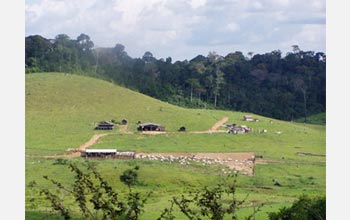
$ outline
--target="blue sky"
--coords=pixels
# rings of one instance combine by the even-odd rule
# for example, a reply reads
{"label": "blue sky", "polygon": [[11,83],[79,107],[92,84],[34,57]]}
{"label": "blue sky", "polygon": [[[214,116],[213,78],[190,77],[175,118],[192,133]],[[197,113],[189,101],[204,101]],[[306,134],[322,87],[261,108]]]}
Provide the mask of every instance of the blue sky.
{"label": "blue sky", "polygon": [[27,0],[25,4],[25,36],[38,34],[48,38],[54,38],[57,34],[65,33],[74,39],[81,33],[88,34],[97,47],[113,47],[117,42],[124,45],[129,55],[133,57],[141,57],[145,51],[151,51],[156,58],[165,58],[170,56],[175,60],[193,59],[198,54],[207,55],[211,50],[223,56],[230,52],[240,51],[246,54],[251,51],[255,53],[264,53],[279,49],[284,54],[292,50],[291,45],[298,45],[303,50],[326,52],[326,0],[192,0],[54,0]]}

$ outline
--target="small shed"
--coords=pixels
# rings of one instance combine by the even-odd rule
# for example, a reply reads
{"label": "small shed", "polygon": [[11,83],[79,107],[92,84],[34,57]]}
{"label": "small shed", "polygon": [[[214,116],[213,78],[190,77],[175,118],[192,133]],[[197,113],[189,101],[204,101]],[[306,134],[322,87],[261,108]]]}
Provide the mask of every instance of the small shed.
{"label": "small shed", "polygon": [[249,115],[245,115],[244,117],[243,115],[243,120],[246,121],[253,121],[258,122],[259,120],[255,118],[253,118],[253,117]]}
{"label": "small shed", "polygon": [[146,123],[142,124],[139,124],[138,130],[141,131],[165,131],[165,127],[161,125],[153,123]]}
{"label": "small shed", "polygon": [[103,121],[99,122],[97,126],[96,125],[95,130],[112,130],[114,128],[114,124],[115,123],[106,121]]}
{"label": "small shed", "polygon": [[115,149],[87,149],[80,155],[87,159],[91,158],[104,159],[134,159],[135,157],[135,152],[131,151],[118,151]]}
{"label": "small shed", "polygon": [[254,121],[254,118],[253,117],[249,115],[245,115],[244,117],[243,115],[243,120],[246,121]]}
{"label": "small shed", "polygon": [[82,151],[82,156],[86,158],[86,159],[91,158],[114,158],[115,154],[116,156],[117,150],[115,149],[86,149],[83,153]]}
{"label": "small shed", "polygon": [[234,125],[236,126],[232,126],[228,131],[228,133],[236,134],[240,134],[249,133],[251,130],[252,129],[244,125]]}

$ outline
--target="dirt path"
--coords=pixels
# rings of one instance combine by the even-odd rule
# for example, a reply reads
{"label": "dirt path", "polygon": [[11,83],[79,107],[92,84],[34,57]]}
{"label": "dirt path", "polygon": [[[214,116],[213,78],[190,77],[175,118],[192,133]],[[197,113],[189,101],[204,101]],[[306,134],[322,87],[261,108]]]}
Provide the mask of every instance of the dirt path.
{"label": "dirt path", "polygon": [[222,118],[220,121],[219,121],[214,124],[209,130],[203,131],[193,131],[188,133],[192,133],[199,134],[210,133],[224,133],[227,131],[223,130],[218,130],[218,128],[228,121],[229,118],[227,117]]}
{"label": "dirt path", "polygon": [[87,142],[79,146],[78,151],[85,151],[85,149],[96,143],[99,138],[107,135],[111,133],[105,133],[103,134],[97,134],[93,135],[93,137]]}
{"label": "dirt path", "polygon": [[[37,158],[71,158],[78,157],[80,156],[82,151],[85,151],[85,149],[96,143],[99,138],[112,133],[105,133],[103,134],[96,134],[87,142],[81,145],[77,148],[72,148],[66,149],[71,152],[73,152],[71,154],[57,155],[25,155],[26,157]],[[227,131],[222,130],[218,130],[218,128],[228,121],[229,117],[224,117],[219,121],[214,124],[209,130],[203,131],[198,131],[188,132],[191,133],[197,133],[195,134],[204,133],[222,133]],[[128,125],[121,125],[120,128],[119,133],[124,134],[125,134],[134,133],[132,132],[127,129]],[[141,132],[144,134],[166,134],[166,132],[152,131],[149,131],[145,132]]]}
{"label": "dirt path", "polygon": [[127,124],[125,125],[121,125],[117,126],[119,127],[119,133],[124,134],[132,134],[133,132],[128,130],[128,125]]}
{"label": "dirt path", "polygon": [[82,151],[85,151],[85,149],[96,143],[99,138],[107,135],[111,133],[106,133],[102,134],[95,134],[90,140],[83,144],[78,147],[79,148],[67,149],[72,152],[74,152],[70,154],[58,155],[26,155],[26,157],[35,158],[71,158],[78,157],[80,156]]}
{"label": "dirt path", "polygon": [[210,130],[212,131],[216,131],[220,126],[227,122],[229,118],[227,117],[222,118],[220,121],[219,121],[214,124]]}

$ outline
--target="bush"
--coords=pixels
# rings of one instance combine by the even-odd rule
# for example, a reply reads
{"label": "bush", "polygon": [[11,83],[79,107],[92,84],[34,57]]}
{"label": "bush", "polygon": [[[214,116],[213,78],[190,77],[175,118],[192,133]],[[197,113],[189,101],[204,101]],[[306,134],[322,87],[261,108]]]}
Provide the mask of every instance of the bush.
{"label": "bush", "polygon": [[326,198],[325,196],[321,197],[310,198],[306,195],[302,195],[298,200],[294,202],[292,206],[288,208],[284,207],[279,210],[279,212],[273,212],[269,213],[269,219],[272,220],[325,220],[326,218]]}
{"label": "bush", "polygon": [[[66,186],[46,176],[43,177],[55,185],[58,190],[52,191],[45,189],[41,190],[40,193],[44,194],[45,198],[51,202],[51,207],[61,215],[65,220],[72,219],[72,213],[71,206],[66,205],[65,203],[58,193],[63,191],[74,198],[77,205],[78,205],[80,214],[85,219],[93,219],[138,220],[141,212],[143,212],[143,207],[151,193],[149,193],[143,199],[139,192],[133,193],[130,187],[135,180],[137,180],[137,175],[125,175],[132,178],[128,179],[129,193],[125,196],[120,196],[99,173],[94,165],[88,162],[87,163],[87,172],[80,169],[76,164],[70,163],[68,165],[71,171],[75,176],[75,182],[69,186]],[[129,172],[125,172],[124,173],[129,174]]]}
{"label": "bush", "polygon": [[138,175],[136,171],[139,170],[139,166],[135,166],[135,168],[133,169],[129,169],[124,171],[122,175],[120,177],[120,181],[127,185],[130,189],[130,187],[136,185],[138,182]]}
{"label": "bush", "polygon": [[[179,208],[186,218],[190,220],[200,220],[204,219],[219,220],[227,219],[227,215],[232,217],[229,219],[237,219],[236,215],[237,211],[242,205],[246,200],[238,200],[235,198],[236,186],[235,187],[236,179],[237,175],[229,175],[226,179],[214,186],[210,187],[205,187],[196,191],[188,196],[182,195],[179,197],[175,197],[170,201],[171,203],[170,208],[165,208],[161,215],[157,220],[173,220],[176,218],[173,214],[174,207]],[[259,211],[263,204],[260,204],[256,210],[255,208],[253,213],[245,218],[245,219],[249,220],[254,218],[256,213]]]}

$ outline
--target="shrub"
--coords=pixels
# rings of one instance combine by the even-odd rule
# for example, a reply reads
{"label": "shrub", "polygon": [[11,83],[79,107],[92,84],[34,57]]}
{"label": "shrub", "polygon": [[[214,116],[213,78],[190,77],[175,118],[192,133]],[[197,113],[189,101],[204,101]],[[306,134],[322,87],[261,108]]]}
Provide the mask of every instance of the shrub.
{"label": "shrub", "polygon": [[[71,171],[75,176],[75,180],[73,184],[69,186],[66,186],[46,176],[43,177],[55,185],[58,191],[63,191],[67,193],[75,199],[77,205],[78,205],[80,214],[86,219],[97,219],[130,220],[138,220],[141,212],[143,212],[143,207],[151,193],[149,193],[143,199],[140,193],[133,193],[130,187],[132,184],[129,185],[129,193],[124,197],[120,196],[99,173],[94,165],[88,162],[87,163],[87,171],[85,172],[80,169],[76,164],[70,163],[68,165]],[[40,193],[45,195],[45,198],[51,202],[51,206],[53,210],[58,211],[65,220],[72,219],[72,210],[65,205],[63,199],[57,194],[57,190],[53,192],[47,189],[43,189]],[[129,182],[133,184],[133,179]]]}
{"label": "shrub", "polygon": [[320,197],[311,198],[305,195],[302,195],[298,200],[294,202],[292,206],[288,208],[286,207],[281,208],[278,212],[273,212],[269,213],[269,219],[272,220],[325,220],[326,218],[326,196]]}
{"label": "shrub", "polygon": [[[214,186],[210,187],[207,186],[202,189],[196,190],[194,193],[187,196],[183,195],[179,197],[174,197],[170,202],[170,208],[164,209],[160,217],[156,220],[173,220],[176,218],[173,214],[174,207],[178,207],[188,220],[203,220],[201,219],[221,220],[226,219],[226,216],[231,216],[230,220],[231,219],[237,219],[236,212],[246,200],[238,200],[235,198],[236,186],[235,187],[236,179],[237,175],[229,175],[227,178],[222,180],[222,182]],[[252,219],[255,215],[260,209],[262,205],[261,203],[255,211],[249,216],[245,219]]]}

